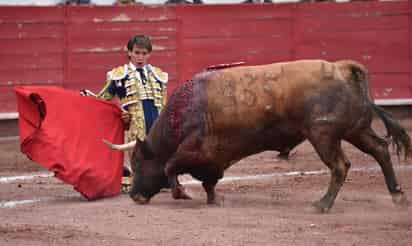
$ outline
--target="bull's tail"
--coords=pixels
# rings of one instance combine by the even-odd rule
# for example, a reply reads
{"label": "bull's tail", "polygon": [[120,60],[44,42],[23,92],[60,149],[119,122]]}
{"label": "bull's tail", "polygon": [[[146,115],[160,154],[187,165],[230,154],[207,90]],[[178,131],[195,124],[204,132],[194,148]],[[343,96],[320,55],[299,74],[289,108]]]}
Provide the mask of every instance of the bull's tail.
{"label": "bull's tail", "polygon": [[404,152],[405,159],[412,156],[412,147],[411,140],[405,129],[387,112],[382,109],[382,108],[371,102],[371,105],[374,111],[379,117],[383,122],[387,130],[387,138],[391,139],[397,154],[399,158],[401,152]]}
{"label": "bull's tail", "polygon": [[383,122],[386,128],[387,132],[387,138],[390,139],[394,146],[398,157],[400,156],[401,152],[404,152],[405,158],[412,157],[412,147],[411,140],[405,129],[394,119],[392,115],[385,111],[380,107],[375,104],[372,99],[369,92],[368,79],[368,72],[365,66],[361,64],[354,61],[348,60],[340,61],[338,63],[342,71],[344,71],[345,76],[348,81],[352,81],[353,85],[359,91],[359,95],[364,98],[363,102],[367,105],[371,106],[373,110]]}

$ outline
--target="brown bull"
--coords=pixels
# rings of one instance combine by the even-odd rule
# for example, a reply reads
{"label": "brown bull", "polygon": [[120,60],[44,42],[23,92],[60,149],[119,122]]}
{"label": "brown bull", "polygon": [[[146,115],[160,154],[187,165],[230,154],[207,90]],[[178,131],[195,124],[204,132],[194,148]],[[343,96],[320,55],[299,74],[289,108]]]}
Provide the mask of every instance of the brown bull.
{"label": "brown bull", "polygon": [[[331,171],[331,178],[327,193],[314,205],[321,211],[327,211],[332,207],[336,197],[347,175],[350,164],[342,149],[341,142],[346,140],[364,152],[374,157],[381,167],[389,191],[395,203],[404,205],[408,203],[396,179],[388,150],[388,144],[372,130],[371,124],[373,113],[377,114],[383,121],[396,147],[399,156],[401,150],[407,156],[412,154],[411,141],[404,129],[387,113],[373,103],[369,94],[367,72],[364,66],[353,61],[340,61],[332,63],[320,60],[301,60],[301,61],[255,66],[242,66],[202,72],[183,85],[176,89],[145,140],[136,144],[133,164],[136,171],[130,195],[132,199],[141,203],[147,202],[164,187],[170,185],[174,198],[188,198],[179,184],[176,176],[186,173],[201,181],[207,194],[207,203],[216,203],[215,186],[227,168],[244,157],[267,150],[288,151],[306,139],[311,143],[321,159]],[[112,145],[113,148],[124,149],[128,146]]]}

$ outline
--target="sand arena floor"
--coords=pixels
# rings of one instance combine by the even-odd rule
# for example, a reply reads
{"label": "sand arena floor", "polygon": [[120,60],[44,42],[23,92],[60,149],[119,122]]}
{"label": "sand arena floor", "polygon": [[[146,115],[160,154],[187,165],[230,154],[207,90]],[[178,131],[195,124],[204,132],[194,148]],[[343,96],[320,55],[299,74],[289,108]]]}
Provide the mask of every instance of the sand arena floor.
{"label": "sand arena floor", "polygon": [[[180,178],[194,199],[189,201],[172,200],[170,192],[162,192],[152,199],[150,205],[137,205],[126,195],[88,202],[69,186],[54,178],[45,170],[20,153],[17,139],[0,140],[0,245],[114,245],[118,246],[137,245],[226,245],[398,245],[412,245],[412,209],[399,209],[393,205],[381,172],[375,160],[345,143],[344,150],[352,164],[348,177],[331,211],[327,214],[318,214],[310,204],[320,198],[326,190],[329,180],[329,172],[307,141],[297,147],[290,161],[278,160],[275,152],[266,152],[243,159],[225,172],[225,180],[217,185],[217,191],[224,196],[224,202],[219,206],[206,205],[206,196],[201,186],[186,176]],[[398,160],[393,154],[392,158],[398,179],[408,197],[412,201],[412,161]],[[412,120],[401,120],[402,124],[412,137]],[[384,130],[380,123],[374,122],[375,129],[383,136]],[[24,176],[32,179],[17,179]]]}

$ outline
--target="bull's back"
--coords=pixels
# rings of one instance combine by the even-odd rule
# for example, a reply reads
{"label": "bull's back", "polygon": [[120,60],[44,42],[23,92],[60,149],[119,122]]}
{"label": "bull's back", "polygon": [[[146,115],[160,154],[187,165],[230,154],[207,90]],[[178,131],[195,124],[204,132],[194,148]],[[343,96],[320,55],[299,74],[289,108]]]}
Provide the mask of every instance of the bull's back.
{"label": "bull's back", "polygon": [[215,72],[207,82],[206,86],[207,90],[208,106],[208,119],[210,119],[215,130],[222,130],[226,128],[234,128],[245,129],[280,121],[286,121],[291,117],[295,122],[297,117],[305,117],[299,112],[305,104],[305,101],[309,95],[329,86],[334,86],[342,80],[341,75],[334,64],[325,61],[317,60],[303,60],[289,63],[278,63],[266,65],[245,67],[237,67]]}

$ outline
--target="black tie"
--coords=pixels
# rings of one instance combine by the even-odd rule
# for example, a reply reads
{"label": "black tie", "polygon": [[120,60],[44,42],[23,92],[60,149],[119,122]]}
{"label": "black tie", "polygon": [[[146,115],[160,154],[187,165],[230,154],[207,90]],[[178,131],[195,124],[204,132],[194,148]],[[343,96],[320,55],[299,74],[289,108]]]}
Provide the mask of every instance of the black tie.
{"label": "black tie", "polygon": [[138,68],[136,69],[139,73],[143,84],[146,84],[147,79],[144,73],[144,72],[143,68]]}

